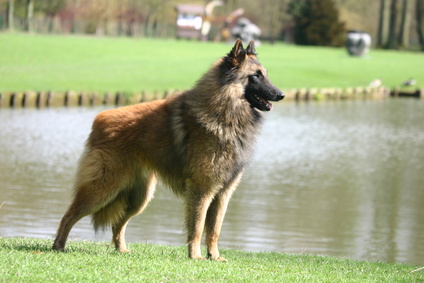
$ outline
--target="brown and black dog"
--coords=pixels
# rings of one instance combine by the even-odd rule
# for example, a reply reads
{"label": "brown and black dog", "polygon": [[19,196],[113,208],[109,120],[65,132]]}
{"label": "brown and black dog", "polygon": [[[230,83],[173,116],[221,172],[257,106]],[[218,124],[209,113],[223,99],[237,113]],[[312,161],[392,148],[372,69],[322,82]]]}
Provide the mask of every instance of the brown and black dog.
{"label": "brown and black dog", "polygon": [[218,240],[229,200],[251,158],[262,121],[262,111],[272,110],[272,104],[268,101],[278,101],[284,98],[284,94],[269,81],[266,69],[259,63],[252,41],[245,50],[238,39],[230,53],[217,61],[192,89],[165,99],[104,111],[96,117],[77,171],[74,199],[61,221],[53,247],[56,250],[64,250],[67,238],[72,227],[83,217],[92,214],[94,228],[112,225],[113,242],[118,250],[126,253],[125,230],[130,219],[144,210],[153,196],[158,176],[178,195],[184,199],[188,249],[189,258],[201,259],[201,240],[204,229],[206,234],[207,256],[214,260],[224,260],[220,255],[218,248]]}

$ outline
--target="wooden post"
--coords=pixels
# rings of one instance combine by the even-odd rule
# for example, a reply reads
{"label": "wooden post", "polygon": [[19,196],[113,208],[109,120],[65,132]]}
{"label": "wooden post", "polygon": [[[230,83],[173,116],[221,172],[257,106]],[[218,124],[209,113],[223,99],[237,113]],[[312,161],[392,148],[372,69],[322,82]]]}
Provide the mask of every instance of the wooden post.
{"label": "wooden post", "polygon": [[334,90],[333,88],[334,94],[335,96],[341,99],[346,99],[347,97],[343,95],[343,92],[341,88],[335,88]]}
{"label": "wooden post", "polygon": [[69,92],[65,92],[64,99],[64,106],[67,107],[69,106]]}
{"label": "wooden post", "polygon": [[24,93],[23,92],[22,102],[21,106],[24,107],[34,107],[36,104],[37,97],[37,93],[33,91],[28,91]]}
{"label": "wooden post", "polygon": [[304,93],[304,99],[307,101],[309,101],[311,97],[310,89],[306,89]]}
{"label": "wooden post", "polygon": [[46,101],[46,107],[50,107],[53,99],[54,93],[51,91],[50,90],[47,94]]}
{"label": "wooden post", "polygon": [[78,96],[78,101],[77,105],[81,107],[82,106],[84,106],[85,99],[85,95],[82,91]]}
{"label": "wooden post", "polygon": [[89,105],[93,107],[94,106],[96,106],[97,100],[97,96],[98,96],[97,92],[94,92],[90,95],[89,100]]}
{"label": "wooden post", "polygon": [[9,107],[11,108],[15,108],[22,107],[22,103],[24,95],[23,93],[17,92],[12,92],[10,96]]}
{"label": "wooden post", "polygon": [[37,92],[35,103],[35,107],[37,108],[41,108],[41,103],[43,94],[40,90],[39,92]]}
{"label": "wooden post", "polygon": [[[78,95],[74,92],[70,90],[66,92],[65,91],[64,98],[64,106],[66,107],[70,107],[79,105],[80,100],[80,96]],[[81,103],[83,100],[83,98],[81,98]]]}
{"label": "wooden post", "polygon": [[286,95],[285,100],[294,100],[295,98],[295,94],[296,90],[294,89],[288,89],[283,91],[285,94]]}
{"label": "wooden post", "polygon": [[304,89],[299,89],[296,93],[296,100],[306,100],[306,90]]}
{"label": "wooden post", "polygon": [[392,94],[393,97],[399,97],[399,88],[394,88]]}
{"label": "wooden post", "polygon": [[141,92],[141,97],[140,102],[145,102],[146,100],[146,92],[144,91]]}
{"label": "wooden post", "polygon": [[421,89],[417,89],[415,93],[415,97],[420,98],[421,98],[422,94],[422,90]]}
{"label": "wooden post", "polygon": [[327,99],[328,100],[337,100],[337,98],[334,94],[333,89],[328,88],[325,88],[321,89],[322,92]]}
{"label": "wooden post", "polygon": [[28,105],[25,104],[27,104],[28,96],[27,92],[24,92],[22,98],[21,103],[21,107],[24,108]]}
{"label": "wooden post", "polygon": [[115,106],[120,106],[122,102],[122,94],[121,92],[117,92],[115,98]]}
{"label": "wooden post", "polygon": [[10,99],[9,104],[10,108],[14,108],[15,107],[16,99],[16,95],[17,97],[16,93],[12,93],[10,97]]}
{"label": "wooden post", "polygon": [[103,104],[104,106],[108,106],[110,101],[110,96],[112,95],[108,92],[107,91],[104,95],[103,100]]}

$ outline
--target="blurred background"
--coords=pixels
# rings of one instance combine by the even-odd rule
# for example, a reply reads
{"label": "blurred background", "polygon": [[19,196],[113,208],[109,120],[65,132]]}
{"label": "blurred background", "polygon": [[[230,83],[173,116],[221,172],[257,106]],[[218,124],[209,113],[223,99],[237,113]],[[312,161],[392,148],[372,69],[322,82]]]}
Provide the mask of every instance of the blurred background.
{"label": "blurred background", "polygon": [[[170,0],[0,0],[0,30],[14,30],[47,33],[66,33],[91,34],[111,36],[160,37],[196,38],[202,40],[223,41],[230,40],[232,36],[253,37],[271,42],[278,41],[307,45],[344,46],[347,31],[367,32],[373,40],[371,46],[392,49],[424,49],[423,24],[424,1],[420,0],[378,0],[368,1],[346,0],[253,0],[249,1],[235,0],[206,1]],[[242,31],[245,27],[249,31]]]}

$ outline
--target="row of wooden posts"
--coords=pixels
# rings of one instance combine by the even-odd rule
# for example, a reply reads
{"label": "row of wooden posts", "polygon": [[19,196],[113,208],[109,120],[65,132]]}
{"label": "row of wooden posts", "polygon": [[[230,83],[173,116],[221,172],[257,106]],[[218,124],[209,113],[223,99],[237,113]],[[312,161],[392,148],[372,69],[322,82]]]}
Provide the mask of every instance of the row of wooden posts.
{"label": "row of wooden posts", "polygon": [[[165,98],[178,92],[170,90],[162,93],[158,92],[149,93],[145,91],[131,94],[120,92],[113,93],[109,92],[102,94],[94,92],[77,92],[73,91],[61,92],[52,92],[54,91],[42,92],[29,91],[23,92],[0,92],[0,108],[17,108],[34,107],[38,108],[51,107],[94,106],[119,106],[154,100],[155,99]],[[288,89],[283,91],[286,95],[285,100],[307,101],[312,100],[332,100],[355,99],[384,99],[390,97],[414,97],[419,98],[424,97],[424,89],[405,90],[395,89],[390,89],[385,87],[371,88],[358,87],[354,88],[325,88],[319,89],[315,88],[307,89]]]}

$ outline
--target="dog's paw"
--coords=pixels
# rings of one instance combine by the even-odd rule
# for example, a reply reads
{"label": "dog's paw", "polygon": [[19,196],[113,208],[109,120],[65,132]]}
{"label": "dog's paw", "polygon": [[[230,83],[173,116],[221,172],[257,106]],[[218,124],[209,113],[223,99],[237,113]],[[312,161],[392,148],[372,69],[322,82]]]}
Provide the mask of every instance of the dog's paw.
{"label": "dog's paw", "polygon": [[227,262],[228,260],[226,258],[222,257],[219,257],[213,260],[224,262]]}
{"label": "dog's paw", "polygon": [[201,256],[191,256],[190,259],[199,260],[206,260],[206,258]]}
{"label": "dog's paw", "polygon": [[121,248],[117,250],[120,252],[125,253],[130,253],[131,251],[125,248]]}

